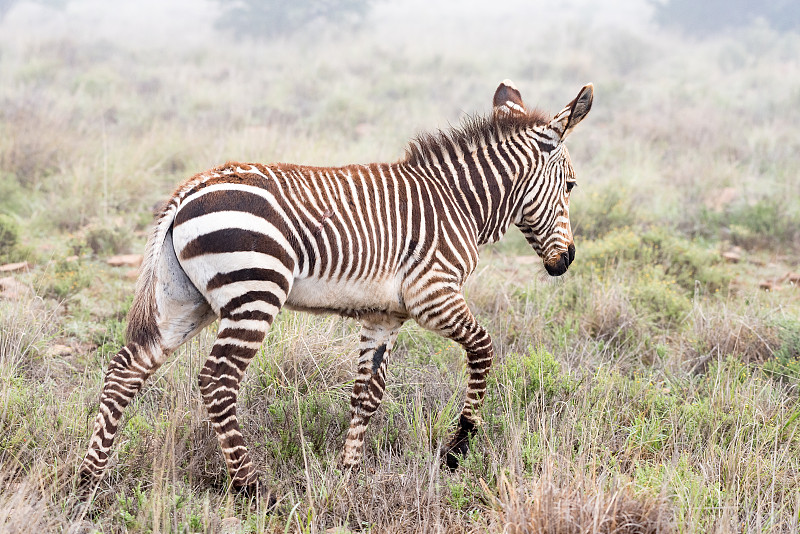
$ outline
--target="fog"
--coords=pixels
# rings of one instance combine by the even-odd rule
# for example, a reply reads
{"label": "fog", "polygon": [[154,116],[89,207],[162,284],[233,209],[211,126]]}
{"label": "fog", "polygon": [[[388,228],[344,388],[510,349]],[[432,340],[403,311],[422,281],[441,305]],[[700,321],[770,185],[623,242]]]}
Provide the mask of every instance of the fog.
{"label": "fog", "polygon": [[[425,41],[446,37],[453,40],[446,46],[459,46],[463,43],[473,43],[477,37],[491,36],[508,40],[511,50],[519,46],[515,41],[527,42],[549,27],[558,26],[575,32],[575,25],[597,25],[629,30],[647,31],[653,7],[645,0],[622,0],[613,2],[613,7],[588,0],[569,0],[564,2],[538,1],[511,1],[495,5],[475,0],[460,2],[393,1],[383,0],[372,4],[360,30],[401,41]],[[225,3],[200,0],[169,1],[147,0],[123,0],[112,2],[100,0],[71,0],[63,2],[13,2],[0,27],[6,41],[28,42],[45,39],[66,38],[94,41],[105,40],[132,47],[175,47],[188,48],[230,39],[230,32],[213,28]]]}

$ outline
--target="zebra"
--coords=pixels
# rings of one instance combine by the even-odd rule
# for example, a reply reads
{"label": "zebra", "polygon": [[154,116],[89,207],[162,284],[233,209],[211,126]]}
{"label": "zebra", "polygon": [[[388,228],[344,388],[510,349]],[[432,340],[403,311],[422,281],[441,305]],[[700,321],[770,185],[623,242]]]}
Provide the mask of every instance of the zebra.
{"label": "zebra", "polygon": [[350,422],[339,461],[346,470],[359,466],[367,427],[384,394],[387,363],[402,324],[409,319],[464,346],[468,377],[465,400],[452,438],[441,451],[442,462],[455,470],[480,422],[479,411],[486,389],[486,377],[494,357],[491,337],[472,315],[461,289],[477,266],[480,246],[499,240],[513,221],[541,259],[550,276],[563,275],[574,258],[575,250],[569,216],[569,198],[576,178],[564,140],[592,108],[593,84],[586,84],[572,101],[552,118],[538,109],[529,109],[511,80],[504,80],[495,91],[491,115],[467,118],[461,126],[415,137],[399,162],[326,168],[285,164],[229,163],[191,177],[176,189],[160,213],[150,235],[127,324],[126,343],[108,364],[88,451],[79,469],[80,488],[94,488],[102,477],[124,409],[147,380],[175,350],[215,320],[219,320],[217,337],[198,377],[200,392],[223,454],[233,490],[276,501],[260,481],[241,434],[236,412],[239,383],[281,308],[351,317],[361,322],[359,368],[350,398]]}

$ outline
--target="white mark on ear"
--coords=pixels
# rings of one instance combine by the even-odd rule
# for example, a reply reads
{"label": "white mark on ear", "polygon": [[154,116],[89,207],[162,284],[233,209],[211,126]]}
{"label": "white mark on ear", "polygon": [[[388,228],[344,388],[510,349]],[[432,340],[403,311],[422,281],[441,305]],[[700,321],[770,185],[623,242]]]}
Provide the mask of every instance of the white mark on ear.
{"label": "white mark on ear", "polygon": [[505,105],[511,110],[515,110],[520,112],[525,113],[525,111],[523,107],[509,100],[510,101],[506,101]]}
{"label": "white mark on ear", "polygon": [[501,83],[506,86],[510,87],[510,88],[515,90],[518,91],[517,87],[515,86],[514,82],[509,79],[504,79]]}

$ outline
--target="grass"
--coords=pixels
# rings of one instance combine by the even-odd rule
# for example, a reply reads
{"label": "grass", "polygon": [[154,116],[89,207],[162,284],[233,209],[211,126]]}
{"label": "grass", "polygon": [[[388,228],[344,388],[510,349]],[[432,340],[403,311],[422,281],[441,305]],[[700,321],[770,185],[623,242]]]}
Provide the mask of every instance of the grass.
{"label": "grass", "polygon": [[[220,39],[207,27],[174,26],[172,33],[191,40],[173,44],[58,30],[42,7],[35,26],[22,9],[8,13],[0,36],[0,160],[0,260],[31,262],[31,270],[11,275],[26,289],[15,299],[0,297],[0,530],[15,532],[796,532],[800,526],[800,292],[784,277],[800,260],[798,105],[800,39],[757,26],[702,42],[690,42],[630,20],[627,28],[513,4],[470,13],[419,5],[418,17],[393,4],[378,5],[371,24],[343,40],[327,33],[258,44]],[[590,118],[569,140],[578,180],[571,211],[577,246],[576,262],[562,279],[549,280],[517,231],[487,249],[465,292],[472,309],[494,338],[496,355],[479,433],[458,472],[442,471],[436,452],[452,431],[466,388],[461,348],[411,324],[404,326],[389,362],[386,397],[368,429],[363,468],[347,475],[338,468],[357,356],[358,329],[352,321],[283,312],[242,383],[240,417],[252,454],[280,501],[272,514],[229,495],[225,468],[195,380],[215,336],[215,324],[175,354],[127,410],[107,475],[90,505],[76,500],[73,478],[90,434],[105,366],[120,345],[134,284],[126,269],[104,264],[110,254],[142,251],[153,208],[186,176],[230,159],[331,164],[397,159],[412,134],[456,122],[464,111],[488,110],[495,83],[513,78],[528,102],[557,111],[585,81],[594,81],[598,97]],[[63,14],[69,29],[84,27],[78,10]],[[726,264],[721,254],[738,245],[741,262]],[[758,287],[763,280],[785,280],[766,292]],[[113,20],[96,28],[99,34],[115,30]],[[518,10],[537,18],[536,32]]]}

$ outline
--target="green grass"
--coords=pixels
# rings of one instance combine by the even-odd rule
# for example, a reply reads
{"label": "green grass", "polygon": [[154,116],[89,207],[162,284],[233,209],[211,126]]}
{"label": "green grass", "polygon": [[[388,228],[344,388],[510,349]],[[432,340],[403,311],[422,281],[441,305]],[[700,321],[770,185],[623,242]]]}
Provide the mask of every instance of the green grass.
{"label": "green grass", "polygon": [[[60,532],[72,527],[89,532],[567,532],[796,532],[800,523],[800,292],[785,276],[800,261],[800,169],[798,38],[758,26],[696,44],[647,28],[622,30],[513,4],[474,14],[426,6],[419,17],[388,3],[375,9],[382,17],[344,39],[325,33],[258,44],[221,40],[206,29],[181,27],[186,44],[95,39],[92,31],[45,34],[12,13],[0,29],[0,262],[29,260],[31,270],[10,275],[27,289],[15,299],[0,297],[0,530]],[[453,431],[465,389],[464,356],[459,346],[407,323],[390,358],[386,396],[367,433],[363,468],[347,475],[338,466],[357,358],[358,328],[353,321],[283,312],[243,380],[239,414],[254,460],[280,499],[274,513],[252,508],[228,492],[225,466],[199,394],[196,378],[216,333],[215,324],[174,354],[127,410],[106,478],[88,507],[75,498],[73,477],[86,448],[106,364],[122,342],[134,284],[127,270],[104,264],[110,254],[142,251],[154,208],[185,177],[230,159],[335,164],[397,159],[414,133],[457,122],[463,112],[487,112],[496,83],[512,77],[528,102],[556,111],[588,80],[598,92],[592,113],[568,141],[579,182],[570,207],[578,255],[566,276],[550,280],[516,229],[486,251],[464,294],[477,317],[493,336],[496,352],[480,428],[459,471],[442,471],[437,452]],[[724,263],[722,253],[739,246],[740,263]],[[62,13],[77,28],[80,13]],[[776,281],[772,292],[758,288],[766,280]]]}

